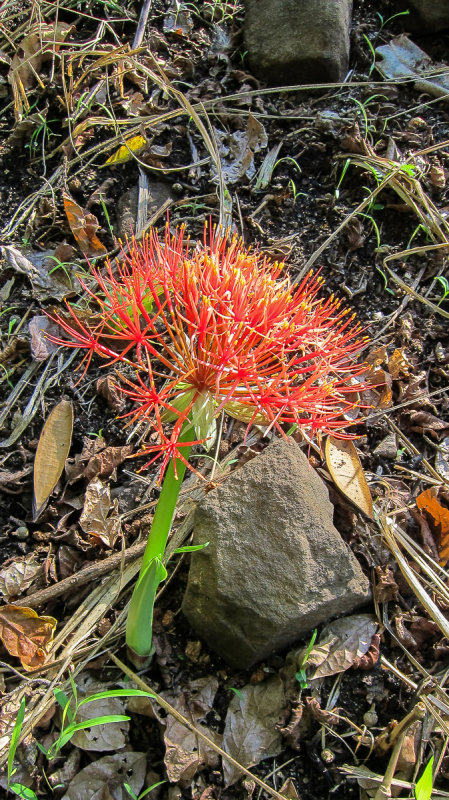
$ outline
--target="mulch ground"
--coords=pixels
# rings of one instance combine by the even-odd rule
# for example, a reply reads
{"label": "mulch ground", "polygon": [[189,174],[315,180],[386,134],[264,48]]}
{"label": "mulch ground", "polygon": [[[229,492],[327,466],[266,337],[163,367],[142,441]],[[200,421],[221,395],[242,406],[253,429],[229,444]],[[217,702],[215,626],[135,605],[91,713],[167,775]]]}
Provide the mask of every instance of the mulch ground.
{"label": "mulch ground", "polygon": [[[0,164],[0,222],[3,242],[0,291],[0,392],[1,592],[5,603],[15,602],[57,619],[55,666],[31,666],[5,648],[0,651],[0,741],[6,754],[22,697],[38,727],[24,731],[26,746],[18,750],[18,779],[43,797],[62,797],[79,771],[106,755],[147,753],[145,787],[170,778],[148,795],[162,800],[257,797],[260,790],[249,778],[227,786],[221,763],[208,750],[183,772],[190,744],[178,730],[171,733],[159,710],[129,706],[131,720],[112,742],[73,739],[50,766],[36,745],[51,746],[62,720],[52,700],[54,686],[65,686],[73,668],[81,690],[125,682],[106,650],[124,659],[122,610],[129,595],[112,582],[121,548],[131,548],[148,532],[155,499],[156,467],[140,475],[141,460],[127,458],[139,448],[119,418],[124,409],[97,363],[78,384],[78,354],[53,350],[35,328],[43,312],[61,311],[63,298],[83,303],[75,273],[89,274],[84,252],[99,265],[138,224],[137,210],[149,190],[145,219],[163,230],[168,210],[171,228],[184,223],[192,239],[201,238],[205,220],[217,221],[224,203],[231,223],[247,245],[258,246],[269,259],[286,261],[293,279],[309,268],[320,268],[326,293],[336,292],[353,308],[372,340],[365,353],[372,385],[358,432],[357,450],[377,508],[397,523],[414,544],[442,567],[440,577],[446,588],[449,535],[448,279],[447,275],[449,134],[448,104],[408,82],[385,81],[373,66],[372,50],[407,28],[403,17],[382,26],[391,4],[355,1],[349,82],[328,89],[266,90],[250,72],[242,41],[242,10],[232,2],[153,3],[140,45],[133,49],[141,6],[90,2],[82,12],[68,0],[59,4],[3,2],[3,40],[0,58]],[[416,722],[408,731],[397,768],[404,781],[414,781],[432,754],[439,765],[438,787],[449,777],[447,756],[448,708],[444,693],[449,647],[441,626],[410,585],[378,529],[334,488],[322,456],[313,454],[314,464],[329,482],[337,527],[373,581],[374,603],[368,611],[378,615],[382,664],[375,646],[369,662],[335,674],[290,696],[281,719],[282,747],[275,759],[259,759],[253,773],[290,799],[373,797],[376,791],[342,772],[342,764],[384,775],[395,743],[394,728],[429,691],[441,698],[443,720]],[[279,675],[287,654],[280,653],[248,673],[235,672],[199,641],[179,611],[189,568],[184,557],[158,601],[155,618],[156,656],[141,678],[219,742],[233,701],[247,686],[260,686]],[[71,403],[75,419],[67,467],[41,516],[33,514],[33,466],[44,421],[62,398]],[[95,539],[80,522],[90,483],[100,478],[116,522]],[[224,425],[222,458],[233,452],[236,467],[267,443],[244,444],[245,425]],[[412,39],[440,66],[445,57],[446,35]],[[103,575],[111,582],[110,604],[95,617],[95,592]],[[220,158],[229,196],[222,196],[207,135]],[[446,595],[427,582],[428,593],[443,617],[448,613]],[[44,24],[47,44],[38,51],[31,27]],[[104,781],[95,797],[126,797]],[[400,550],[425,586],[423,566]],[[91,797],[87,788],[71,788],[68,799]],[[87,581],[60,584],[89,569]],[[56,55],[51,45],[57,33],[64,41]],[[77,623],[93,622],[77,639]],[[191,477],[189,487],[198,495],[203,489]],[[21,81],[7,82],[13,66]],[[256,715],[248,729],[260,734]]]}

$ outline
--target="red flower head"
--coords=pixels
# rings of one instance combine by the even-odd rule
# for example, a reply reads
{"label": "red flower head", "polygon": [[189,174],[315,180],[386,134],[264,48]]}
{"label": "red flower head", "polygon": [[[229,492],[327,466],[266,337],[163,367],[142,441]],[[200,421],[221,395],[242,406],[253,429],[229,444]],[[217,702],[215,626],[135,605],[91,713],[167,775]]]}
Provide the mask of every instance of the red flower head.
{"label": "red flower head", "polygon": [[[353,316],[332,296],[325,300],[318,296],[322,279],[310,274],[296,287],[283,274],[283,264],[271,264],[255,251],[247,250],[236,237],[230,241],[206,230],[203,243],[194,248],[183,241],[183,228],[171,237],[167,224],[164,243],[160,243],[154,230],[141,242],[132,241],[128,252],[122,251],[121,263],[115,268],[108,262],[105,275],[94,268],[90,269],[99,287],[99,295],[81,281],[81,285],[100,307],[94,322],[81,324],[73,307],[68,310],[76,322],[74,326],[58,315],[56,319],[71,339],[58,342],[86,349],[86,369],[94,352],[111,363],[124,362],[134,368],[134,380],[124,378],[121,390],[135,402],[130,421],[147,420],[157,432],[159,442],[144,449],[155,458],[163,456],[162,473],[172,456],[183,458],[181,448],[193,442],[179,442],[180,431],[187,417],[193,421],[195,442],[210,446],[214,440],[215,418],[221,410],[249,424],[260,424],[283,431],[282,426],[304,426],[310,433],[338,431],[346,424],[342,416],[356,405],[353,379],[364,370],[354,358],[365,342]],[[169,434],[166,430],[166,423],[174,423]]]}

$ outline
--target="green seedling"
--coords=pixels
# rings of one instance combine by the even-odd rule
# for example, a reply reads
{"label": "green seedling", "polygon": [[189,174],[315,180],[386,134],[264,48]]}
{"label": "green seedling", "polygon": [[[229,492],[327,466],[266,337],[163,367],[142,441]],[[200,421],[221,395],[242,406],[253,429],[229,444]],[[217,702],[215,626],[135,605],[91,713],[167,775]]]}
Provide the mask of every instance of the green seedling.
{"label": "green seedling", "polygon": [[295,182],[291,178],[289,182],[289,183],[293,196],[293,205],[297,204],[296,203],[297,198],[302,195],[302,196],[306,196],[307,195],[303,192],[299,192],[297,191]]}
{"label": "green seedling", "polygon": [[26,704],[25,698],[22,698],[15,722],[11,737],[11,741],[8,755],[7,768],[7,782],[8,790],[16,796],[25,800],[38,800],[36,794],[29,788],[17,782],[11,782],[16,770],[14,767],[14,759],[19,742],[25,714]]}
{"label": "green seedling", "polygon": [[417,782],[414,788],[414,792],[415,800],[430,800],[433,787],[433,776],[432,772],[433,766],[433,756],[432,756],[425,768],[423,773]]}
{"label": "green seedling", "polygon": [[301,175],[302,171],[301,168],[298,163],[293,157],[285,156],[277,160],[273,168],[273,172],[277,166],[283,162],[291,162],[296,168]]}
{"label": "green seedling", "polygon": [[303,656],[298,670],[295,675],[296,680],[298,681],[302,689],[306,689],[308,685],[306,674],[306,667],[309,657],[314,645],[317,635],[317,629],[315,629],[313,633],[309,643]]}
{"label": "green seedling", "polygon": [[405,10],[405,11],[398,12],[385,19],[381,13],[377,12],[376,13],[380,20],[381,24],[380,31],[388,24],[398,17],[402,16],[406,16],[409,15],[410,11],[409,10]]}
{"label": "green seedling", "polygon": [[[14,387],[10,379],[10,375],[12,374],[12,371],[8,371],[4,364],[0,363],[0,368],[3,370],[4,374],[4,378],[10,387],[13,389]],[[1,380],[0,383],[2,382]]]}
{"label": "green seedling", "polygon": [[374,219],[371,215],[367,213],[359,212],[358,216],[365,218],[371,223],[374,232],[376,237],[376,245],[378,251],[381,247],[380,232],[379,227]]}
{"label": "green seedling", "polygon": [[109,231],[112,238],[114,238],[114,233],[109,214],[105,201],[101,193],[100,193],[99,197],[100,199],[100,203],[102,207],[104,215],[105,216]]}
{"label": "green seedling", "polygon": [[376,56],[375,50],[373,45],[372,43],[366,34],[363,34],[363,38],[364,38],[369,48],[371,57],[371,64],[368,72],[368,76],[371,76],[372,73],[375,68]]}
{"label": "green seedling", "polygon": [[384,282],[384,290],[388,293],[394,296],[394,291],[389,288],[388,285],[388,280],[386,275],[382,268],[378,265],[376,265],[376,269],[380,274]]}
{"label": "green seedling", "polygon": [[16,325],[20,320],[20,318],[18,317],[14,316],[9,320],[8,327],[7,338],[10,338],[13,334],[14,329]]}
{"label": "green seedling", "polygon": [[[59,756],[60,752],[77,731],[116,722],[129,721],[130,717],[125,715],[107,715],[88,719],[81,722],[76,722],[78,711],[84,705],[103,699],[121,697],[145,697],[155,699],[153,694],[137,689],[124,689],[110,690],[93,694],[79,701],[77,687],[71,675],[70,680],[72,688],[72,696],[68,696],[63,690],[54,689],[55,700],[62,710],[60,735],[47,750],[38,741],[36,745],[49,761]],[[37,795],[29,788],[21,784],[12,782],[14,774],[14,759],[19,742],[25,715],[25,699],[22,699],[12,733],[7,765],[7,780],[8,790],[23,800],[38,800]]]}
{"label": "green seedling", "polygon": [[351,159],[347,158],[345,162],[336,188],[334,194],[336,200],[338,200],[340,196],[340,188],[349,167],[351,163]]}
{"label": "green seedling", "polygon": [[415,228],[407,244],[406,249],[410,249],[413,242],[417,235],[422,231],[425,235],[427,241],[431,241],[430,231],[426,226],[421,223]]}
{"label": "green seedling", "polygon": [[154,784],[142,792],[137,796],[128,783],[124,783],[124,787],[132,799],[133,800],[142,800],[146,796],[152,791],[167,781],[163,780]]}
{"label": "green seedling", "polygon": [[178,548],[173,551],[173,555],[183,553],[187,553],[199,551],[205,549],[209,544],[209,542],[205,542],[205,543],[197,545],[189,545]]}
{"label": "green seedling", "polygon": [[75,262],[63,262],[55,256],[53,255],[48,258],[55,262],[55,266],[50,269],[48,273],[50,275],[58,270],[62,270],[71,284],[72,284],[72,276],[70,268],[78,268],[79,265]]}
{"label": "green seedling", "polygon": [[449,295],[449,282],[445,276],[437,275],[433,280],[438,282],[441,286],[443,291],[443,295],[437,304],[439,306],[443,302],[444,302]]}
{"label": "green seedling", "polygon": [[204,202],[200,202],[194,199],[190,202],[182,204],[182,209],[191,211],[192,216],[196,216],[198,212],[203,210],[206,208],[206,204]]}
{"label": "green seedling", "polygon": [[243,699],[243,695],[242,691],[234,687],[229,687],[229,691],[233,692],[236,696],[238,696],[241,701]]}
{"label": "green seedling", "polygon": [[[376,197],[372,197],[367,207],[367,214],[371,215],[371,212],[376,211],[384,210],[385,207],[383,203],[378,202]],[[368,196],[372,194],[372,192],[370,188],[366,186],[363,186],[363,189],[367,192]]]}
{"label": "green seedling", "polygon": [[102,438],[103,434],[103,430],[101,427],[98,432],[88,432],[87,436],[94,438]]}

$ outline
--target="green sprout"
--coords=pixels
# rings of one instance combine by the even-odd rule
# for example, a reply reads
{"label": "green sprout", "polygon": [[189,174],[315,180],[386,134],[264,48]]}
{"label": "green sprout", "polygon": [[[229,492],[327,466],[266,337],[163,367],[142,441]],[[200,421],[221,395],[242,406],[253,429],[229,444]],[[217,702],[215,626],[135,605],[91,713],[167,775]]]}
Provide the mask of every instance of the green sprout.
{"label": "green sprout", "polygon": [[414,790],[415,800],[430,800],[433,787],[433,776],[432,772],[433,766],[433,756],[432,756],[425,768],[423,773],[415,785]]}
{"label": "green sprout", "polygon": [[443,295],[437,304],[439,306],[448,297],[449,293],[449,282],[446,277],[439,275],[433,278],[433,280],[439,282],[441,286],[444,293]]}
{"label": "green sprout", "polygon": [[315,629],[312,635],[308,645],[302,657],[298,670],[295,674],[295,678],[299,683],[302,689],[306,689],[308,685],[306,673],[306,667],[309,657],[314,645],[317,635],[317,629]]}

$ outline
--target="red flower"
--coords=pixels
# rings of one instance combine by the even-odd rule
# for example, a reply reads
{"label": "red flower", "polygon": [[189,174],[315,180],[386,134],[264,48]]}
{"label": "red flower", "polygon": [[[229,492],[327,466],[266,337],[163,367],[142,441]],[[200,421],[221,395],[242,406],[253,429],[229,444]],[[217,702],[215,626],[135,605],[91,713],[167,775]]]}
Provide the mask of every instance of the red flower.
{"label": "red flower", "polygon": [[[147,453],[164,455],[162,472],[173,454],[182,459],[181,444],[178,440],[183,422],[190,417],[195,425],[195,442],[212,442],[215,416],[222,410],[252,425],[256,423],[278,428],[295,424],[308,428],[311,433],[337,431],[347,424],[342,416],[356,405],[353,379],[364,370],[354,359],[365,342],[355,318],[332,296],[325,300],[317,296],[323,280],[310,274],[296,287],[283,274],[283,264],[271,264],[256,252],[245,249],[236,237],[229,242],[214,232],[205,233],[204,242],[194,249],[183,241],[183,228],[172,237],[167,226],[162,245],[153,230],[140,244],[134,240],[116,268],[108,262],[105,273],[90,268],[99,288],[95,291],[81,280],[81,285],[100,307],[93,323],[79,322],[75,309],[68,308],[76,323],[74,327],[59,315],[57,319],[72,341],[64,343],[86,349],[87,366],[94,352],[110,364],[123,361],[134,368],[134,380],[126,378],[120,389],[134,401],[135,407],[128,415],[132,421],[146,419],[157,432],[159,443],[145,448]],[[170,436],[164,430],[167,422],[175,422]]]}

